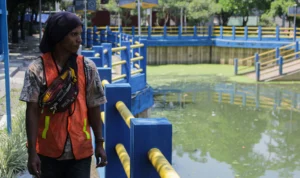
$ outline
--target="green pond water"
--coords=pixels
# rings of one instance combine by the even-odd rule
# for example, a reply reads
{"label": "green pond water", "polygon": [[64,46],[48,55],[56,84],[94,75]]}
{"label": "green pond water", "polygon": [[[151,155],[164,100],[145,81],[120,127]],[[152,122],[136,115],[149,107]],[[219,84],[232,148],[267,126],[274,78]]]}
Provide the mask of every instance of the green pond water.
{"label": "green pond water", "polygon": [[300,178],[300,92],[299,85],[293,84],[286,85],[278,84],[246,84],[229,82],[224,78],[218,76],[202,75],[184,76],[186,75],[174,76],[157,75],[148,77],[149,81],[155,92],[155,104],[151,112],[151,117],[165,117],[173,124],[173,150],[172,163],[175,169],[182,178]]}

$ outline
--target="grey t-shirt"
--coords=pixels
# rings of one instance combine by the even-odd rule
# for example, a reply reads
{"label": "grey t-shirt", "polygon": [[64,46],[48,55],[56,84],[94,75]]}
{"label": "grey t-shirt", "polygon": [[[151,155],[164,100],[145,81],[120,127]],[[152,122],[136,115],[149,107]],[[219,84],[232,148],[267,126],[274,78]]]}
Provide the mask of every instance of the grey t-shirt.
{"label": "grey t-shirt", "polygon": [[[23,88],[20,95],[20,100],[26,102],[38,102],[40,94],[43,93],[46,88],[46,82],[43,69],[42,58],[38,58],[32,62],[29,66],[25,74]],[[103,86],[102,88],[100,77],[94,62],[87,58],[84,58],[84,68],[86,76],[87,85],[86,92],[87,107],[89,108],[97,106],[106,103],[106,98],[104,95]],[[69,136],[68,136],[65,147],[64,153],[59,159],[61,160],[72,159],[74,158],[70,141]],[[63,67],[57,66],[60,71]]]}

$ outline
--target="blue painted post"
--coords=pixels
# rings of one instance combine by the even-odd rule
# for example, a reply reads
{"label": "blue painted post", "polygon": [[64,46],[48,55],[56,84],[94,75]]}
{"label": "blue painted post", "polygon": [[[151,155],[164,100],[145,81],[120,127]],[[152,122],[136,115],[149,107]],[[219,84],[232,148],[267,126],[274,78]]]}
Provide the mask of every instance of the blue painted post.
{"label": "blue painted post", "polygon": [[260,62],[258,62],[254,65],[256,65],[256,81],[260,81]]}
{"label": "blue painted post", "polygon": [[149,160],[148,156],[148,152],[153,148],[159,149],[171,165],[172,163],[172,124],[165,118],[159,118],[141,119],[137,118],[131,120],[130,138],[131,142],[130,143],[131,150],[130,151],[130,178],[158,178],[160,177],[155,169]]}
{"label": "blue painted post", "polygon": [[[299,41],[296,41],[295,44],[295,50],[294,48],[295,53],[299,52]],[[299,54],[296,54],[295,57],[296,59],[299,58]]]}
{"label": "blue painted post", "polygon": [[244,29],[244,39],[247,40],[248,40],[248,26],[245,26]]}
{"label": "blue painted post", "polygon": [[232,29],[232,39],[235,40],[236,30],[235,26],[233,26]]}
{"label": "blue painted post", "polygon": [[237,75],[238,75],[238,58],[235,58],[234,61],[234,74]]}
{"label": "blue painted post", "polygon": [[297,34],[297,30],[295,26],[294,29],[293,40],[296,41]]}
{"label": "blue painted post", "polygon": [[93,46],[93,51],[94,49],[95,53],[99,53],[99,57],[90,57],[91,60],[93,60],[97,67],[104,67],[105,63],[106,65],[104,58],[103,50],[103,46]]}
{"label": "blue painted post", "polygon": [[258,28],[258,40],[261,41],[262,39],[262,27],[260,25]]}
{"label": "blue painted post", "polygon": [[178,27],[178,38],[181,39],[182,35],[182,26],[180,24]]}
{"label": "blue painted post", "polygon": [[118,32],[120,33],[124,32],[122,30],[122,26],[119,26],[118,28]]}
{"label": "blue painted post", "polygon": [[279,75],[282,75],[283,73],[283,58],[281,55],[279,58]]}
{"label": "blue painted post", "polygon": [[152,34],[151,26],[148,26],[148,39],[151,39],[151,32]]}
{"label": "blue painted post", "polygon": [[167,28],[168,27],[164,26],[163,31],[163,38],[166,39],[167,37]]}
{"label": "blue painted post", "polygon": [[213,29],[211,25],[209,25],[208,28],[208,38],[211,39],[213,33]]}
{"label": "blue painted post", "polygon": [[7,132],[10,134],[12,130],[11,125],[11,114],[10,91],[10,86],[9,67],[9,59],[8,40],[8,32],[7,13],[6,0],[1,0],[0,3],[0,10],[2,10],[2,14],[0,14],[0,23],[1,21],[0,27],[1,29],[0,38],[2,42],[3,48],[4,61],[5,73],[5,82],[6,100],[6,104],[7,124]]}
{"label": "blue painted post", "polygon": [[[110,83],[112,82],[112,75],[111,68],[109,68],[97,67],[98,73],[100,77],[100,79],[101,81],[106,80]],[[100,106],[101,110],[101,111],[105,111],[104,109],[104,105],[102,105]],[[104,132],[104,128],[103,131]],[[102,134],[104,135],[104,133]]]}
{"label": "blue painted post", "polygon": [[105,168],[105,178],[113,178],[126,177],[126,175],[119,158],[115,150],[116,145],[120,143],[123,144],[127,151],[131,150],[130,147],[130,130],[120,114],[117,110],[115,105],[119,101],[123,101],[130,111],[131,109],[131,88],[129,84],[125,83],[119,84],[107,84],[104,89],[107,98],[107,102],[104,107],[105,109],[105,118],[109,118],[105,120],[105,148],[107,156],[108,162],[109,163]]}
{"label": "blue painted post", "polygon": [[126,74],[127,83],[130,83],[131,77],[131,51],[130,42],[124,41],[123,41],[121,45],[121,46],[125,46],[126,48],[126,50],[122,50],[121,53],[121,58],[122,60],[126,60],[126,64],[123,64],[122,67],[122,74]]}
{"label": "blue painted post", "polygon": [[276,29],[276,40],[279,41],[280,39],[280,28],[277,24]]}
{"label": "blue painted post", "polygon": [[220,26],[220,37],[222,40],[223,36],[223,26]]}
{"label": "blue painted post", "polygon": [[95,25],[93,28],[93,46],[96,45],[98,45],[98,41],[97,28]]}
{"label": "blue painted post", "polygon": [[86,30],[85,26],[83,26],[81,35],[82,43],[81,43],[84,47],[86,45],[85,42],[85,36]]}
{"label": "blue painted post", "polygon": [[107,42],[106,35],[105,36],[106,32],[105,30],[100,30],[100,42],[102,43]]}
{"label": "blue painted post", "polygon": [[195,40],[197,37],[197,28],[198,27],[194,26],[194,35],[193,36]]}
{"label": "blue painted post", "polygon": [[280,57],[280,50],[277,46],[275,49],[275,57],[276,59]]}
{"label": "blue painted post", "polygon": [[135,34],[135,26],[132,26],[132,35],[134,38]]}
{"label": "blue painted post", "polygon": [[88,48],[92,47],[93,40],[92,37],[92,29],[88,28],[90,29],[87,29],[87,46]]}
{"label": "blue painted post", "polygon": [[246,94],[244,93],[242,97],[242,105],[245,106],[246,106],[246,102],[247,98],[246,99]]}
{"label": "blue painted post", "polygon": [[147,40],[142,39],[141,38],[140,43],[145,45],[141,48],[140,49],[140,53],[142,57],[143,55],[143,60],[140,61],[140,65],[142,66],[140,66],[143,70],[143,72],[142,72],[144,75],[145,82],[147,82],[146,78],[147,76]]}
{"label": "blue painted post", "polygon": [[110,43],[104,43],[102,44],[103,46],[103,50],[107,50],[107,53],[102,55],[104,56],[104,57],[103,61],[104,59],[104,64],[108,64],[107,65],[110,69],[112,66],[112,44]]}
{"label": "blue painted post", "polygon": [[255,63],[259,62],[259,54],[257,53],[255,53]]}

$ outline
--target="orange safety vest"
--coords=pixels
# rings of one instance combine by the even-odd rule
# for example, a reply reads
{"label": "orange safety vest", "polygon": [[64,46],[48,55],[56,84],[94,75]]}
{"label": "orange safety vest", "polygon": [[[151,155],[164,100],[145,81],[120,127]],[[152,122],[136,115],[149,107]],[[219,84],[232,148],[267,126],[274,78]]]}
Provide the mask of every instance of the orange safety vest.
{"label": "orange safety vest", "polygon": [[[40,116],[38,127],[38,134],[36,146],[37,153],[48,157],[55,158],[59,158],[64,152],[64,148],[66,143],[67,135],[69,134],[72,146],[72,150],[76,160],[87,158],[93,154],[93,149],[92,145],[90,129],[90,125],[88,119],[86,99],[86,84],[83,55],[76,58],[78,71],[77,74],[79,92],[77,98],[71,107],[74,112],[70,117],[69,114],[69,110],[62,112],[53,114],[45,108],[43,112]],[[44,68],[46,82],[48,87],[59,75],[59,73],[51,53],[45,53],[42,57]]]}

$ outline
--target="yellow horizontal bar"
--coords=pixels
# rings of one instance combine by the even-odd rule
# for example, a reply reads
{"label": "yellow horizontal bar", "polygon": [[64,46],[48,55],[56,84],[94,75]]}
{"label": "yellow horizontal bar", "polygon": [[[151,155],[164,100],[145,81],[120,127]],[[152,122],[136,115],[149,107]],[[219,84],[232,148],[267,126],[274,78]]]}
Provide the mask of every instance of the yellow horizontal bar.
{"label": "yellow horizontal bar", "polygon": [[137,52],[136,51],[135,56],[139,57],[141,55]]}
{"label": "yellow horizontal bar", "polygon": [[140,44],[140,42],[136,41],[135,40],[135,44]]}
{"label": "yellow horizontal bar", "polygon": [[126,76],[126,74],[125,74],[112,78],[112,81],[114,81],[125,78]]}
{"label": "yellow horizontal bar", "polygon": [[96,57],[100,57],[100,55],[101,54],[97,53],[93,56]]}
{"label": "yellow horizontal bar", "polygon": [[102,80],[102,82],[101,82],[103,87],[107,84],[108,84],[110,83],[106,80]]}
{"label": "yellow horizontal bar", "polygon": [[127,178],[130,178],[130,158],[127,151],[126,150],[123,144],[117,144],[115,148],[116,151],[119,158],[124,169],[127,176]]}
{"label": "yellow horizontal bar", "polygon": [[123,51],[121,50],[126,50],[126,47],[124,46],[122,47],[118,47],[112,48],[112,52]]}
{"label": "yellow horizontal bar", "polygon": [[118,101],[116,104],[116,107],[122,117],[126,123],[129,128],[130,128],[130,121],[133,117],[134,119],[134,117],[131,112],[127,107],[122,101]]}
{"label": "yellow horizontal bar", "polygon": [[137,45],[133,45],[129,46],[131,47],[131,49],[137,48],[144,47],[144,44],[135,44]]}
{"label": "yellow horizontal bar", "polygon": [[290,44],[285,46],[283,46],[279,48],[280,50],[283,49],[290,47],[296,44],[294,43]]}
{"label": "yellow horizontal bar", "polygon": [[105,124],[105,112],[101,112],[100,116],[101,116],[102,123]]}
{"label": "yellow horizontal bar", "polygon": [[133,65],[138,69],[140,69],[140,67],[137,63],[135,64]]}
{"label": "yellow horizontal bar", "polygon": [[275,50],[270,50],[263,53],[260,53],[259,56],[262,56],[268,54],[273,53],[277,50],[273,49]]}
{"label": "yellow horizontal bar", "polygon": [[140,61],[138,60],[143,60],[145,58],[142,56],[138,56],[140,57],[131,58],[131,62]]}
{"label": "yellow horizontal bar", "polygon": [[161,152],[160,150],[156,148],[152,148],[148,153],[148,156],[150,161],[159,174],[161,178],[180,178],[180,177],[168,161],[165,157]]}
{"label": "yellow horizontal bar", "polygon": [[295,55],[300,54],[300,50],[299,52],[295,52],[295,53],[284,56],[283,57],[283,58],[287,58]]}
{"label": "yellow horizontal bar", "polygon": [[272,59],[274,60],[270,60],[263,63],[261,63],[261,67],[263,65],[270,64],[277,61],[279,59]]}
{"label": "yellow horizontal bar", "polygon": [[103,53],[105,54],[109,51],[106,49],[102,51],[104,52]]}
{"label": "yellow horizontal bar", "polygon": [[112,65],[113,66],[121,65],[126,64],[126,61],[124,60],[120,60],[122,61],[113,62]]}
{"label": "yellow horizontal bar", "polygon": [[139,73],[140,73],[144,70],[143,69],[139,69],[139,70],[132,71],[131,74],[132,75]]}

